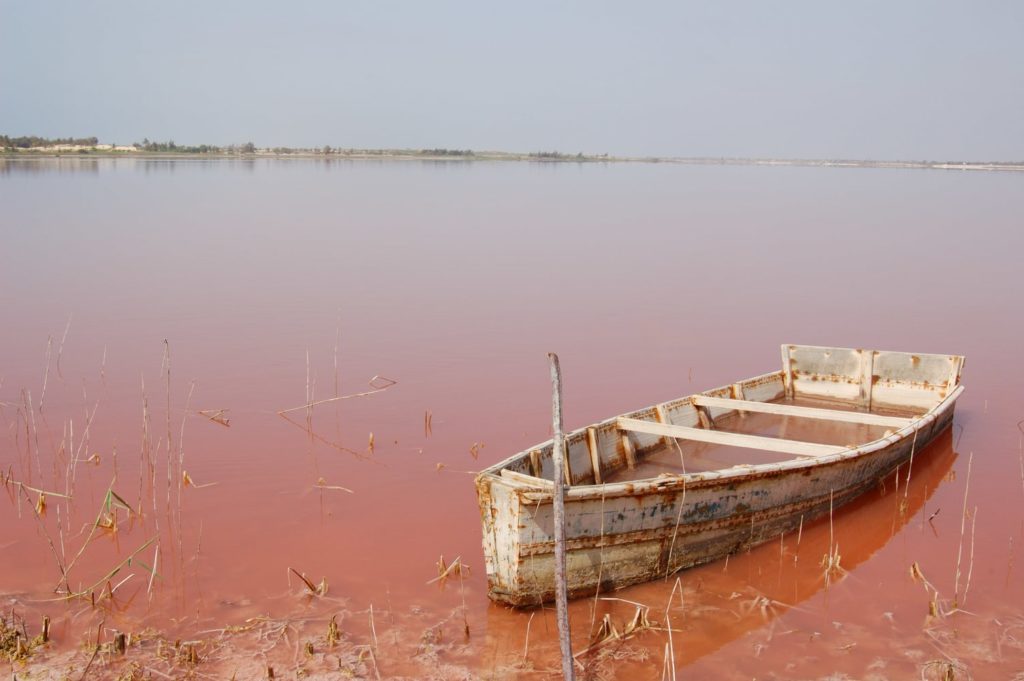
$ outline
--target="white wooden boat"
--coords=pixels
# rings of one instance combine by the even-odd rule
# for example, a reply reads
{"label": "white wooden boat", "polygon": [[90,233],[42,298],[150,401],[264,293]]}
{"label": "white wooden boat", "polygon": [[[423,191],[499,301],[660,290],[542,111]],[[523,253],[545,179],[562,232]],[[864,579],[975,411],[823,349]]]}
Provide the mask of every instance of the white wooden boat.
{"label": "white wooden boat", "polygon": [[[853,499],[900,466],[913,464],[913,457],[951,424],[964,360],[963,356],[783,345],[781,370],[618,416],[565,434],[565,505],[568,590],[571,598],[663,577],[681,569],[711,561],[771,539]],[[552,441],[548,441],[485,469],[476,477],[490,598],[519,607],[537,605],[555,598]]]}

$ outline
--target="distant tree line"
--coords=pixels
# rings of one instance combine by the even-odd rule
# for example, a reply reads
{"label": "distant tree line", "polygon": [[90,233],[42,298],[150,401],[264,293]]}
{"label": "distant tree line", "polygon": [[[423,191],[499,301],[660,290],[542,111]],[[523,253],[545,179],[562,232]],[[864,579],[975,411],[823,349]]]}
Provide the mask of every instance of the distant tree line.
{"label": "distant tree line", "polygon": [[165,142],[153,141],[145,138],[140,142],[136,142],[135,146],[142,151],[151,152],[194,154],[221,153],[254,153],[256,149],[254,143],[250,142],[240,145],[217,146],[204,144],[198,145],[178,145],[172,139]]}
{"label": "distant tree line", "polygon": [[6,135],[0,135],[0,147],[7,148],[20,148],[24,149],[53,146],[57,145],[94,146],[98,144],[98,137],[78,138],[55,138],[51,139],[37,136],[30,136],[10,137]]}
{"label": "distant tree line", "polygon": [[404,154],[436,157],[437,156],[470,157],[475,155],[471,149],[453,149],[441,148],[410,150],[378,149],[332,148],[328,144],[318,150],[310,149],[296,149],[285,147],[276,147],[271,150],[276,153],[301,153],[318,152],[327,155],[333,154],[342,155],[385,155],[392,156],[398,154]]}
{"label": "distant tree line", "polygon": [[460,157],[473,156],[474,152],[470,149],[462,150],[456,149],[437,148],[433,149],[423,149],[418,152],[420,155],[433,156],[453,156]]}
{"label": "distant tree line", "polygon": [[581,152],[574,155],[564,153],[556,151],[539,151],[528,154],[530,158],[546,160],[571,160],[569,159],[582,160],[588,158]]}
{"label": "distant tree line", "polygon": [[[465,159],[486,158],[504,158],[527,159],[539,161],[566,161],[581,162],[608,159],[608,154],[595,155],[575,154],[542,150],[525,154],[502,152],[475,152],[470,149],[432,148],[416,149],[363,149],[326,146],[316,147],[292,147],[278,146],[258,150],[253,142],[223,146],[206,144],[194,145],[179,145],[173,140],[161,141],[145,138],[133,145],[137,151],[151,153],[205,155],[251,155],[259,151],[276,155],[322,155],[326,157],[382,157],[461,158]],[[123,147],[103,145],[101,150],[94,149],[99,145],[98,137],[78,138],[47,138],[36,136],[13,137],[0,134],[0,150],[12,151],[34,149],[43,149],[60,145],[77,146],[79,154],[102,153],[112,147],[119,151],[125,151]],[[647,162],[656,162],[661,159],[647,158]],[[729,158],[720,162],[732,162]]]}
{"label": "distant tree line", "polygon": [[207,153],[218,153],[222,151],[222,147],[204,144],[198,145],[178,145],[172,139],[165,142],[153,141],[145,138],[140,142],[136,142],[135,146],[142,151],[151,152],[178,153],[204,154]]}

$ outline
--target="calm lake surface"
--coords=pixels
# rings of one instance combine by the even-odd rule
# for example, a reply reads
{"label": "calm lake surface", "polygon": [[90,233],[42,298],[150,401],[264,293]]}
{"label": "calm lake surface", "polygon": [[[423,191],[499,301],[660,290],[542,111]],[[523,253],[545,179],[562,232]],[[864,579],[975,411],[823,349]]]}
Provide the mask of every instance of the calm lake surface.
{"label": "calm lake surface", "polygon": [[[688,678],[938,678],[952,667],[959,678],[1010,678],[1024,667],[1024,465],[1018,421],[1024,418],[1023,175],[948,171],[599,164],[50,159],[0,161],[0,467],[7,482],[0,500],[0,610],[24,620],[31,636],[47,614],[54,643],[32,660],[53,673],[86,667],[97,634],[135,633],[126,656],[98,655],[89,673],[115,677],[133,662],[164,674],[263,675],[269,664],[281,679],[340,670],[355,676],[546,678],[559,663],[552,612],[516,612],[488,602],[472,472],[550,437],[550,390],[546,352],[561,356],[567,428],[780,368],[779,344],[796,343],[967,355],[955,426],[915,459],[913,469],[802,532],[673,578],[572,604],[574,650],[583,650],[607,613],[620,633],[642,603],[654,628],[583,657],[585,677]],[[826,584],[821,563],[832,533],[845,573]],[[440,556],[469,566],[462,576],[432,583]],[[377,388],[384,390],[278,415],[281,410]],[[197,648],[197,661],[167,655],[176,640]],[[315,597],[290,568],[330,588]],[[343,638],[332,648],[324,640],[332,614]],[[86,595],[60,601],[57,586]],[[37,518],[38,489],[49,492]]]}

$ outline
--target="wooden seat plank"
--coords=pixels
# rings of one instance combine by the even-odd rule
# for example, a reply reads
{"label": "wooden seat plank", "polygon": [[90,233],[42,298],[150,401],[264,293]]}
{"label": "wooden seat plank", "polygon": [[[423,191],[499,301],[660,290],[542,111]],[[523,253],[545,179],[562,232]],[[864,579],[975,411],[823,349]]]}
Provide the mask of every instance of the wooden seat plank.
{"label": "wooden seat plank", "polygon": [[740,411],[755,412],[798,417],[900,428],[910,424],[913,419],[908,418],[888,416],[870,413],[807,407],[783,404],[694,395],[692,399],[694,406],[723,408]]}
{"label": "wooden seat plank", "polygon": [[777,452],[799,456],[817,457],[845,451],[849,448],[839,446],[790,440],[715,430],[708,430],[620,417],[616,421],[618,430],[640,432],[659,436]]}

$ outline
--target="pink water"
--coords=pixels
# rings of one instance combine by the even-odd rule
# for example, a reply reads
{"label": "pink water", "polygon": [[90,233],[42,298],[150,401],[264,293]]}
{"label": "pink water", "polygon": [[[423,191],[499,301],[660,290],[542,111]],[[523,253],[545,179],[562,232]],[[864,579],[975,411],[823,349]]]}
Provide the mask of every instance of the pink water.
{"label": "pink water", "polygon": [[[34,659],[54,670],[70,655],[84,669],[82,642],[149,629],[173,639],[201,640],[256,616],[295,622],[288,636],[211,653],[195,670],[227,675],[246,664],[274,665],[280,678],[340,665],[320,651],[326,621],[337,613],[348,644],[374,646],[376,667],[363,660],[357,674],[500,678],[546,674],[558,664],[552,615],[513,611],[488,603],[472,472],[547,438],[550,418],[546,352],[562,357],[567,428],[779,368],[781,342],[966,354],[965,386],[953,429],[919,458],[909,482],[894,480],[836,514],[831,532],[847,572],[826,585],[820,561],[830,545],[828,520],[745,554],[613,595],[648,606],[656,627],[588,658],[587,676],[662,677],[666,656],[680,678],[930,678],[950,666],[975,678],[1006,678],[1024,668],[1024,590],[1018,557],[1024,538],[1024,478],[1017,421],[1024,417],[1020,256],[1024,197],[1017,174],[839,169],[599,164],[225,162],[62,159],[0,162],[0,469],[14,481],[73,498],[49,497],[41,520],[31,511],[38,495],[9,482],[0,498],[0,594],[5,612],[23,614],[31,630],[45,613],[52,619],[54,644]],[[90,587],[152,537],[153,542],[110,580],[115,594],[55,601],[61,570],[83,545],[109,486],[141,514],[119,511],[117,531],[97,531],[67,576],[74,591]],[[581,651],[607,611],[620,631],[636,606],[620,601],[586,601],[572,607],[574,648]],[[315,400],[368,391],[374,375],[398,382],[379,393],[320,405],[308,412],[276,413]],[[463,580],[431,585],[440,555],[472,568]],[[310,597],[289,567],[330,585],[326,597]],[[909,573],[915,561],[938,593],[939,616],[929,616],[930,592]],[[89,673],[116,676],[126,663],[104,657]],[[227,428],[197,413],[226,408]],[[313,658],[296,652],[305,639],[317,643]],[[195,485],[178,486],[184,470]]]}

